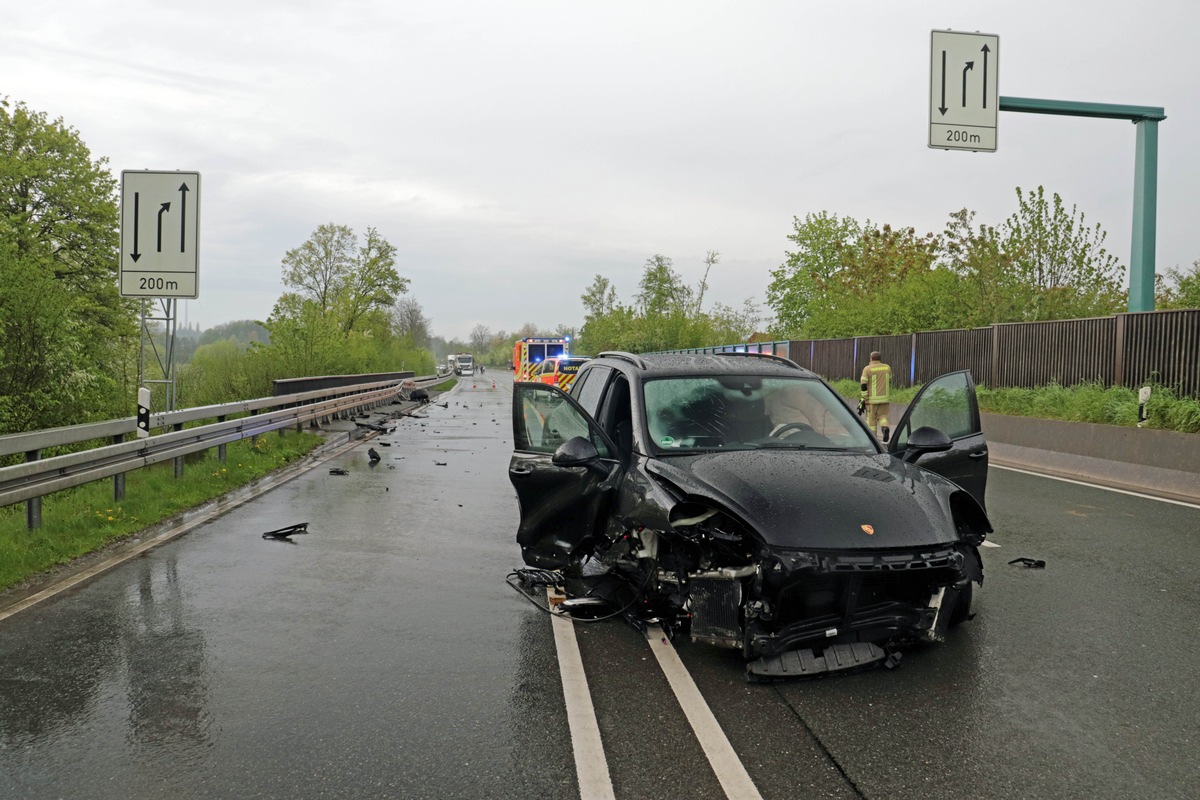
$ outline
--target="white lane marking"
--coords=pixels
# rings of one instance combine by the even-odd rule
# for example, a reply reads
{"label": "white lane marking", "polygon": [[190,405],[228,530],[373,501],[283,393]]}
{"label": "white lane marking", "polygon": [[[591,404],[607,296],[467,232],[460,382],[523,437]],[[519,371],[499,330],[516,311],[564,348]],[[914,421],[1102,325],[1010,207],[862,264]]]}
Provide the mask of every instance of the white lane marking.
{"label": "white lane marking", "polygon": [[[554,614],[552,624],[580,792],[580,800],[615,800],[613,787],[575,633],[573,621]],[[547,588],[548,601],[556,596],[552,588]]]}
{"label": "white lane marking", "polygon": [[995,548],[999,548],[1002,546],[996,543],[989,540],[985,540],[982,544],[983,547]]}
{"label": "white lane marking", "polygon": [[1196,509],[1200,509],[1200,504],[1160,497],[1133,491],[1110,487],[1098,484],[1011,467],[998,465],[993,463],[991,467],[1078,485],[1166,503],[1173,504]]}
{"label": "white lane marking", "polygon": [[703,749],[727,797],[733,800],[762,800],[761,796],[690,675],[662,630],[648,627],[645,633],[646,639]]}

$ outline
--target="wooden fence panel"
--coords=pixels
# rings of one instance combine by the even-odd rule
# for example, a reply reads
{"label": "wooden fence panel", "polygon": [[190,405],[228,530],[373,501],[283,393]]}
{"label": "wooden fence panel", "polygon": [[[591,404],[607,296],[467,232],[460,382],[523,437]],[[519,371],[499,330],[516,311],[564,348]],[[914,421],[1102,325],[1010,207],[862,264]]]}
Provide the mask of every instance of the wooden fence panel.
{"label": "wooden fence panel", "polygon": [[830,381],[845,379],[857,379],[859,374],[854,373],[855,355],[854,356],[855,339],[851,338],[838,339],[818,340],[813,342],[811,370]]}
{"label": "wooden fence panel", "polygon": [[1123,384],[1131,388],[1136,388],[1148,382],[1156,382],[1173,390],[1182,396],[1200,397],[1200,310],[1167,311],[1124,314],[1123,365]]}
{"label": "wooden fence panel", "polygon": [[882,361],[892,368],[892,385],[897,388],[904,388],[911,385],[913,359],[912,346],[912,334],[858,337],[853,378],[858,379],[861,375],[863,369],[869,362],[871,351],[880,351]]}
{"label": "wooden fence panel", "polygon": [[1116,352],[1116,317],[1021,323],[1008,323],[995,325],[995,342],[999,360],[994,365],[994,386],[1033,388],[1055,383],[1065,386],[1086,382],[1098,382],[1106,386],[1112,385]]}
{"label": "wooden fence panel", "polygon": [[791,340],[786,343],[788,352],[779,354],[784,355],[802,367],[812,370],[812,351],[813,345],[812,340]]}
{"label": "wooden fence panel", "polygon": [[990,385],[992,378],[992,361],[994,328],[981,328],[916,333],[914,381],[923,384],[943,374],[969,368],[975,383]]}
{"label": "wooden fence panel", "polygon": [[926,382],[951,370],[970,369],[976,382],[991,387],[1038,387],[1053,383],[1068,386],[1086,382],[1135,388],[1153,380],[1185,396],[1200,398],[1200,309],[1115,315],[1103,318],[996,324],[987,328],[922,332],[912,334],[819,340],[795,340],[709,347],[690,352],[752,351],[782,355],[830,380],[857,380],[872,350],[878,350],[892,367],[896,387]]}

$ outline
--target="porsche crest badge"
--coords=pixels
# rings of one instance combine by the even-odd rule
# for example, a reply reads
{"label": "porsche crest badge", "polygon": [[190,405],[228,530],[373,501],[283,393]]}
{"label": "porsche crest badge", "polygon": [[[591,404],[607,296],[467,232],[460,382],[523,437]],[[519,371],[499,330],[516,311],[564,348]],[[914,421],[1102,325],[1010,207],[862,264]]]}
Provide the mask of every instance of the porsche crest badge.
{"label": "porsche crest badge", "polygon": [[860,526],[863,532],[869,535],[873,535],[875,531],[872,525],[864,524]]}

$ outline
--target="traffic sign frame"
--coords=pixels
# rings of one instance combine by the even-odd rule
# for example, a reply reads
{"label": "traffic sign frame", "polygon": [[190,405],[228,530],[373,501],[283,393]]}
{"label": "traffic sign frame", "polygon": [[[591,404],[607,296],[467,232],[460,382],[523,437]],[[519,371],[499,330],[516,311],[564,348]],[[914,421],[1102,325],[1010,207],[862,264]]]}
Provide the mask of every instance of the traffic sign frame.
{"label": "traffic sign frame", "polygon": [[997,126],[999,106],[999,35],[933,29],[931,36],[930,85],[928,146],[935,149],[995,152],[997,148]]}
{"label": "traffic sign frame", "polygon": [[120,245],[118,278],[120,295],[125,297],[191,299],[198,298],[200,172],[127,170],[121,172]]}

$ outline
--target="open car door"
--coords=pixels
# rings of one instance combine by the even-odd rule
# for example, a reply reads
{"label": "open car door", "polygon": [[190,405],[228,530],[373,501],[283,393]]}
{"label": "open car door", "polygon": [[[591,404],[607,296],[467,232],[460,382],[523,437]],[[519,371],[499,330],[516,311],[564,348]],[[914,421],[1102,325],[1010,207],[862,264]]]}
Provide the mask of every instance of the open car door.
{"label": "open car door", "polygon": [[622,470],[613,442],[577,402],[555,386],[520,382],[514,384],[513,409],[514,450],[508,474],[517,494],[520,510],[520,523],[517,538],[526,565],[559,570],[587,551],[595,536],[603,532],[600,521],[620,482]]}
{"label": "open car door", "polygon": [[901,419],[888,446],[888,453],[903,457],[911,433],[921,427],[932,427],[946,434],[951,442],[950,450],[923,454],[917,462],[919,466],[942,475],[965,489],[986,509],[984,502],[988,467],[988,448],[982,432],[975,387],[969,371],[964,370],[943,375],[927,383],[918,393]]}

